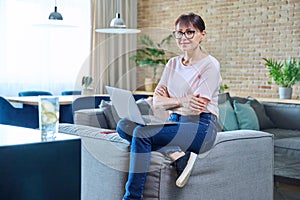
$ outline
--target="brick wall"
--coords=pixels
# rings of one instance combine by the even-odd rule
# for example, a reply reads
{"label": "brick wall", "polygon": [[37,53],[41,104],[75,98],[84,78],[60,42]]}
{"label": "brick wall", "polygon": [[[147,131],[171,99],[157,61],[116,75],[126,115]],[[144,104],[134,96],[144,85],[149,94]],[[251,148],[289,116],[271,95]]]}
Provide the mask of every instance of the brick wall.
{"label": "brick wall", "polygon": [[[229,91],[232,95],[262,97],[278,97],[278,87],[274,84],[268,85],[270,79],[262,58],[266,57],[268,58],[283,59],[300,56],[300,0],[197,0],[138,0],[138,27],[143,30],[148,30],[162,29],[167,32],[172,31],[175,20],[180,14],[194,12],[202,16],[206,24],[207,37],[202,46],[208,53],[216,57],[221,62],[221,70],[223,82],[229,86]],[[300,81],[293,88],[293,98],[300,99]],[[162,36],[154,31],[153,35]],[[139,73],[139,81],[143,75]]]}

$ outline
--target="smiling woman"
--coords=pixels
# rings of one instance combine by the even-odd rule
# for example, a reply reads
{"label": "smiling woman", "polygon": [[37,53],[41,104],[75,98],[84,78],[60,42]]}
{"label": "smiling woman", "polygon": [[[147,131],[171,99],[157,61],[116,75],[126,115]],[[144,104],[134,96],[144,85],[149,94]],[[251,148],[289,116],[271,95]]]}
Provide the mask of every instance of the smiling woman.
{"label": "smiling woman", "polygon": [[[81,86],[76,77],[89,55],[90,51],[91,12],[90,5],[90,1],[70,0],[57,1],[57,6],[64,17],[60,25],[53,26],[48,19],[49,13],[53,11],[55,1],[24,0],[22,1],[10,0],[1,0],[0,5],[0,72],[0,87],[1,95],[10,96],[16,96],[19,91],[24,90],[38,89],[50,91],[54,94],[59,94],[64,90],[74,89]],[[44,26],[36,26],[36,24],[44,24]],[[65,24],[69,26],[61,26]]]}

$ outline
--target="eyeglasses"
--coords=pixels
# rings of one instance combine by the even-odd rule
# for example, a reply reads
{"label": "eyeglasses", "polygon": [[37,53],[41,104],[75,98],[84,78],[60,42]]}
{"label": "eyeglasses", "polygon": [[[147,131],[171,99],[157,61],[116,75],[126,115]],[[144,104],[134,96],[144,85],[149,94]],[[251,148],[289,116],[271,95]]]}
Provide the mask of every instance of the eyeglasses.
{"label": "eyeglasses", "polygon": [[183,36],[184,34],[187,39],[191,39],[193,38],[196,31],[190,30],[188,30],[184,32],[180,31],[173,31],[173,36],[177,39],[181,39]]}

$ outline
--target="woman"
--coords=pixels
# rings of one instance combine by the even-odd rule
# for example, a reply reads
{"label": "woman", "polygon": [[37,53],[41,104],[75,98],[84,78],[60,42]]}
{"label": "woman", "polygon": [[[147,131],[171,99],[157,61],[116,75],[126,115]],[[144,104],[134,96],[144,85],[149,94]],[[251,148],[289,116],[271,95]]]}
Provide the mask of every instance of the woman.
{"label": "woman", "polygon": [[174,162],[177,172],[178,177],[175,184],[179,187],[183,187],[186,183],[188,179],[195,161],[197,154],[207,151],[212,147],[216,136],[217,130],[216,126],[218,113],[218,91],[221,80],[219,62],[213,57],[204,53],[201,49],[200,44],[205,38],[206,34],[204,22],[200,16],[192,13],[186,15],[182,15],[175,21],[175,30],[173,33],[178,47],[182,50],[183,54],[170,59],[166,66],[160,81],[154,93],[153,103],[155,107],[165,109],[171,110],[170,119],[179,123],[172,125],[143,126],[132,122],[124,118],[118,123],[117,130],[120,136],[131,143],[130,162],[130,166],[128,180],[126,184],[126,192],[124,196],[124,200],[133,199],[142,199],[143,191],[150,163],[150,152],[153,150],[167,152],[170,157]]}

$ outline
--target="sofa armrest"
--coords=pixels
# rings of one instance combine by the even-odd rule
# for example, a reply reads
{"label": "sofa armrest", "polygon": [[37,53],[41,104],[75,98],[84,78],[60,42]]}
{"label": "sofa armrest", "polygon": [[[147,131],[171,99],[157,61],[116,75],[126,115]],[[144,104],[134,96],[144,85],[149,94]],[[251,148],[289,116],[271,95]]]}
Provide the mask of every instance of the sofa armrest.
{"label": "sofa armrest", "polygon": [[267,102],[262,102],[264,106],[266,113],[272,121],[276,126],[278,128],[285,129],[300,130],[300,105],[292,104],[273,103]]}
{"label": "sofa armrest", "polygon": [[98,109],[84,109],[76,111],[75,110],[74,117],[74,123],[78,125],[82,125],[95,127],[108,129],[109,127],[106,121],[106,118],[102,109],[96,108]]}

